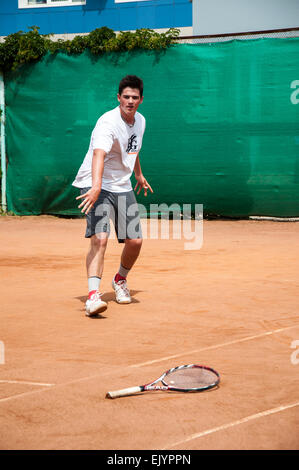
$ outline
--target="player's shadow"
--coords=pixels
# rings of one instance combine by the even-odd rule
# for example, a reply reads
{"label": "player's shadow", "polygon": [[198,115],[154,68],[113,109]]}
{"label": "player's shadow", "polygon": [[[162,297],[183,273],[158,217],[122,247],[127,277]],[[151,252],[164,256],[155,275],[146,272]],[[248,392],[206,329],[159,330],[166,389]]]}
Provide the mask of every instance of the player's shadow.
{"label": "player's shadow", "polygon": [[[88,317],[91,319],[106,319],[107,317],[99,313],[95,315]],[[85,296],[79,296],[74,298],[80,301],[85,305],[85,304],[87,297]],[[84,312],[85,314],[85,308],[83,308],[79,310],[81,311],[79,312]]]}
{"label": "player's shadow", "polygon": [[[104,292],[101,299],[109,304],[109,302],[116,302],[115,295],[115,291],[110,291],[112,292]],[[132,299],[132,303],[139,303],[141,302],[134,297],[134,296],[140,292],[143,292],[139,290],[130,290],[131,297]],[[84,304],[85,304],[87,298],[86,295],[84,296],[80,296],[74,297],[78,300]],[[95,318],[99,319],[99,318],[103,319],[107,318],[106,316],[99,314],[95,316],[89,318]]]}
{"label": "player's shadow", "polygon": [[[111,302],[115,302],[116,304],[115,293],[114,291],[110,291],[112,292],[107,292],[103,293],[102,297],[103,301],[107,302],[107,303]],[[139,303],[141,302],[134,297],[134,296],[140,292],[142,292],[143,291],[135,290],[131,290],[130,288],[130,294],[132,299],[132,303]]]}

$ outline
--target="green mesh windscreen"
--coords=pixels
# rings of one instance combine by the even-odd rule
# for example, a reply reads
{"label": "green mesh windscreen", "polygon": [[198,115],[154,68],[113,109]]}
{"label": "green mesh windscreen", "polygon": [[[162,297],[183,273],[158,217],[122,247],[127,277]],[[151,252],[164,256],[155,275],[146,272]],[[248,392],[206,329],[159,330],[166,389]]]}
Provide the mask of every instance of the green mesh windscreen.
{"label": "green mesh windscreen", "polygon": [[80,193],[71,185],[88,148],[91,132],[100,115],[118,105],[117,94],[119,81],[125,74],[136,74],[144,79],[144,101],[138,110],[145,116],[147,123],[142,150],[140,155],[143,172],[155,191],[145,199],[140,193],[137,200],[148,208],[150,203],[202,204],[206,213],[235,217],[254,215],[299,216],[299,39],[287,39],[264,39],[207,44],[175,45],[163,52],[145,51],[105,54],[97,58],[86,53],[74,57],[61,53],[54,56],[48,55],[40,62],[10,73],[5,76],[7,153],[8,161],[7,190],[8,210],[20,214],[79,214],[75,197]]}

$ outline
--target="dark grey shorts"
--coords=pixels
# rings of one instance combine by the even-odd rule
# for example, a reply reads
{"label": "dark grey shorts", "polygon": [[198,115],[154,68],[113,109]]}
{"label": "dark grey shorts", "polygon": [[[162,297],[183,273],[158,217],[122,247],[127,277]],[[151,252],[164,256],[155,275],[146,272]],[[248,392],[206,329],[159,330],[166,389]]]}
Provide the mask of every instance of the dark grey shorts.
{"label": "dark grey shorts", "polygon": [[[89,238],[95,234],[104,232],[110,234],[110,218],[114,225],[117,238],[120,243],[124,243],[125,239],[135,239],[142,238],[142,235],[138,205],[133,191],[118,193],[113,193],[102,189],[98,199],[90,212],[86,216],[87,225],[86,230],[85,237]],[[91,188],[82,188],[80,191],[81,195],[87,192]]]}

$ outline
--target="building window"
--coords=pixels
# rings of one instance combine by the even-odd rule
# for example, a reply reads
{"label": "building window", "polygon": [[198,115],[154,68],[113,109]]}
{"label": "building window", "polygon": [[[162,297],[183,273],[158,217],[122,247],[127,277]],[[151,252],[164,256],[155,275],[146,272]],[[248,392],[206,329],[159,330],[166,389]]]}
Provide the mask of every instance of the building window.
{"label": "building window", "polygon": [[45,7],[72,6],[86,4],[86,0],[18,0],[18,7],[21,8],[30,8]]}
{"label": "building window", "polygon": [[122,3],[135,2],[136,4],[136,1],[149,1],[147,0],[114,0],[116,4],[117,3]]}

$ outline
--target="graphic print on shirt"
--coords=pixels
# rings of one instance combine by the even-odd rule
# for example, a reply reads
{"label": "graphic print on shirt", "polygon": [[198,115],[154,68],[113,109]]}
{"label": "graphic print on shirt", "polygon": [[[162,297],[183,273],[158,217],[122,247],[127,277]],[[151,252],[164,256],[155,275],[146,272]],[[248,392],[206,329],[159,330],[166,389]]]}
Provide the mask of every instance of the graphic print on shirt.
{"label": "graphic print on shirt", "polygon": [[128,143],[126,151],[129,154],[136,154],[138,149],[137,135],[136,134],[132,134],[130,138],[128,139]]}

